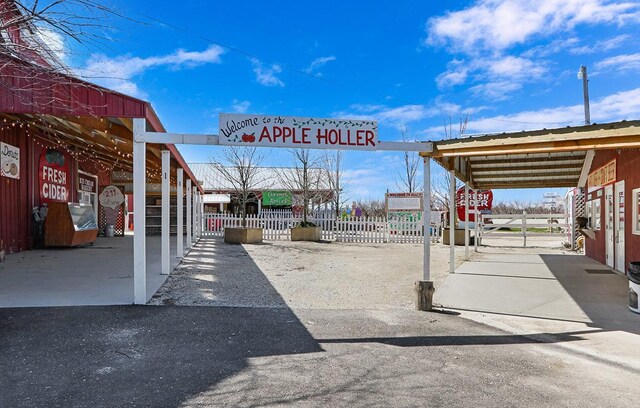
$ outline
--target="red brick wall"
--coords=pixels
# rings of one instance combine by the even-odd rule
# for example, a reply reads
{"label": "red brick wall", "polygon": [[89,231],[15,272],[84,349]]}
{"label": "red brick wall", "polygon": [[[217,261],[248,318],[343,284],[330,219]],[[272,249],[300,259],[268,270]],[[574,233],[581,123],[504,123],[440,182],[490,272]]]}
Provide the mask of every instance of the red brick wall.
{"label": "red brick wall", "polygon": [[[613,159],[617,160],[616,167],[616,173],[617,181],[625,180],[625,265],[632,261],[640,261],[640,235],[633,234],[632,225],[633,216],[632,199],[632,191],[636,188],[640,188],[640,149],[622,149],[619,154],[617,150],[607,150],[597,151],[592,164],[590,172],[604,165]],[[605,235],[604,225],[605,221],[605,216],[604,193],[602,193],[601,214],[602,226],[601,230],[595,232],[596,236],[595,240],[585,239],[585,251],[586,255],[601,263],[606,263]]]}

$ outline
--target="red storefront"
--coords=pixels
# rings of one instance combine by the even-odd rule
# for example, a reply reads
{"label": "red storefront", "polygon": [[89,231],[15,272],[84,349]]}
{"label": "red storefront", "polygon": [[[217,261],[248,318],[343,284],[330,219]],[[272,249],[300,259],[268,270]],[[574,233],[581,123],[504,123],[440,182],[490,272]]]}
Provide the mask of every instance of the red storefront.
{"label": "red storefront", "polygon": [[[126,174],[132,171],[132,118],[146,118],[148,129],[156,131],[165,131],[149,103],[109,90],[25,61],[2,56],[0,63],[0,75],[6,88],[0,94],[0,149],[3,170],[0,174],[0,249],[12,253],[33,248],[39,235],[36,212],[46,202],[76,202],[95,203],[96,195],[104,187],[115,183],[114,174]],[[160,182],[161,150],[169,150],[171,154],[172,178],[176,177],[176,167],[185,168],[185,177],[197,182],[174,145],[149,145],[147,153],[148,183]]]}
{"label": "red storefront", "polygon": [[640,149],[620,149],[618,150],[596,150],[589,172],[586,197],[586,215],[590,220],[589,227],[595,235],[595,239],[585,239],[585,245],[586,255],[621,272],[625,272],[630,262],[640,260]]}

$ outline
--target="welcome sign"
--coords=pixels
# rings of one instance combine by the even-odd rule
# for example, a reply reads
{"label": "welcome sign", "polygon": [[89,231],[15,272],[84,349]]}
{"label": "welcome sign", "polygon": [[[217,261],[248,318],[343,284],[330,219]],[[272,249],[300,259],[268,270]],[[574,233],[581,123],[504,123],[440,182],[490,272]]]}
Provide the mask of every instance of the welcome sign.
{"label": "welcome sign", "polygon": [[20,148],[4,143],[0,143],[0,176],[16,179],[20,179]]}
{"label": "welcome sign", "polygon": [[221,113],[219,117],[220,145],[275,147],[329,149],[375,150],[378,144],[377,135],[377,122],[373,121],[281,116],[271,116]]}

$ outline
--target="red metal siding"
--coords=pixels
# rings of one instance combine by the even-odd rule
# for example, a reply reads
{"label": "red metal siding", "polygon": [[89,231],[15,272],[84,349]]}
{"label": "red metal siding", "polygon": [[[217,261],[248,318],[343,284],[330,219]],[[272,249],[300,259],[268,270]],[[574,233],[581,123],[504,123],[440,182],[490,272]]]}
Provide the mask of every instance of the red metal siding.
{"label": "red metal siding", "polygon": [[86,116],[139,117],[145,117],[147,106],[146,102],[88,83],[76,78],[56,73],[41,67],[34,66],[22,61],[0,55],[0,76],[3,87],[3,91],[0,97],[0,112],[14,113]]}
{"label": "red metal siding", "polygon": [[0,177],[0,239],[5,250],[9,253],[17,252],[31,248],[30,233],[31,224],[30,219],[30,193],[29,189],[30,171],[30,142],[23,129],[10,127],[0,130],[0,141],[16,146],[20,148],[20,180]]}
{"label": "red metal siding", "polygon": [[[640,150],[636,149],[624,149],[619,152],[615,150],[609,150],[597,151],[592,164],[590,172],[597,169],[616,158],[616,175],[617,181],[625,180],[625,265],[632,261],[640,261],[640,235],[633,234],[632,229],[633,212],[632,199],[632,190],[640,187]],[[605,212],[604,198],[601,207],[601,214],[602,226],[601,230],[595,232],[596,236],[594,240],[586,239],[585,254],[601,263],[606,264],[605,233],[604,228]]]}

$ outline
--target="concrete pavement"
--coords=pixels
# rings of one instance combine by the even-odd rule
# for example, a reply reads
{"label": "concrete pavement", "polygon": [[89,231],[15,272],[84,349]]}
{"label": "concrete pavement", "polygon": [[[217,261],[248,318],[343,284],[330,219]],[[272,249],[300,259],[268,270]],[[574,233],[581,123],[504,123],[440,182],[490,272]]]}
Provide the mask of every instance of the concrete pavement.
{"label": "concrete pavement", "polygon": [[520,335],[544,333],[549,335],[578,333],[585,341],[559,344],[574,352],[592,359],[640,371],[640,316],[629,311],[627,304],[628,283],[626,277],[582,255],[479,253],[456,269],[456,273],[448,277],[435,295],[435,302],[445,308],[460,311],[464,317]]}
{"label": "concrete pavement", "polygon": [[[133,304],[133,237],[128,235],[124,237],[98,238],[94,246],[26,251],[7,256],[6,261],[0,264],[0,307],[68,306]],[[151,297],[167,279],[168,275],[161,275],[160,237],[147,237],[147,298]],[[172,270],[178,263],[178,258],[171,256]]]}

